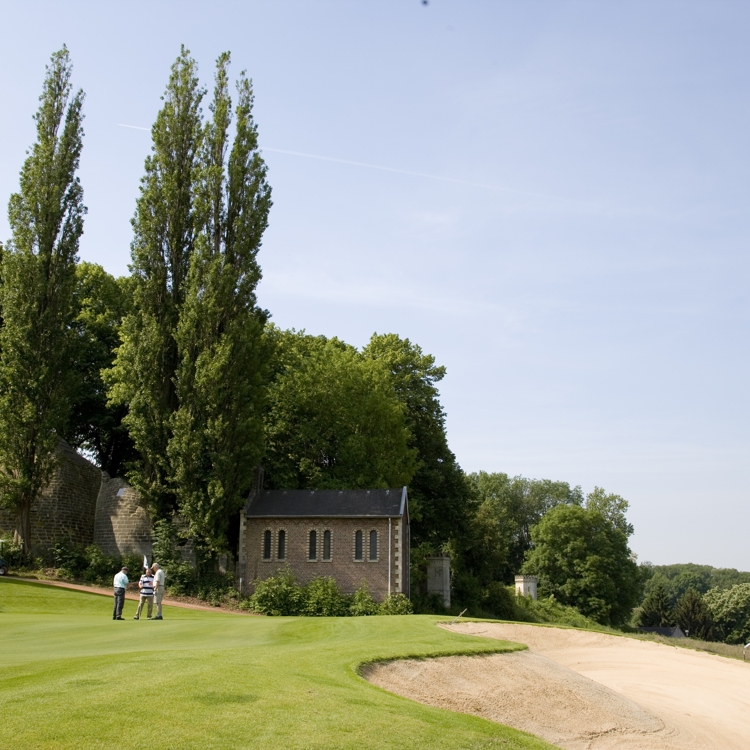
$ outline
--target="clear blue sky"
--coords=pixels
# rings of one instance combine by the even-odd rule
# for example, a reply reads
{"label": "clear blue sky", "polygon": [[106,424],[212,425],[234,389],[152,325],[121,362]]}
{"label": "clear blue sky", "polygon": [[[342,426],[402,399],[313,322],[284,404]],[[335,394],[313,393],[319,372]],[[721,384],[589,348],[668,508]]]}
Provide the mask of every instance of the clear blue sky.
{"label": "clear blue sky", "polygon": [[[449,369],[442,390],[452,448],[466,470],[500,471],[605,488],[629,499],[638,559],[661,563],[689,561],[750,569],[748,462],[748,190],[750,5],[743,2],[614,2],[418,0],[314,2],[6,2],[2,6],[0,157],[0,201],[14,191],[25,150],[34,141],[33,114],[49,54],[66,42],[75,64],[75,84],[87,92],[82,180],[89,212],[80,255],[118,275],[128,272],[130,225],[150,134],[120,125],[150,127],[173,60],[184,42],[198,60],[207,85],[218,53],[231,49],[235,73],[245,68],[256,84],[256,115],[275,198],[261,257],[264,275],[259,298],[278,324],[364,344],[373,332],[396,332],[417,342]],[[5,213],[1,213],[0,238],[9,236]]]}

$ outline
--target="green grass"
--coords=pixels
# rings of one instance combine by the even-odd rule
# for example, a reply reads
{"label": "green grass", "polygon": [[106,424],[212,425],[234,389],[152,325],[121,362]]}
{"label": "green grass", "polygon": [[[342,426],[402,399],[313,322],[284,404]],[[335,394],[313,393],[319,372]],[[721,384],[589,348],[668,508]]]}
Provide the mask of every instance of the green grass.
{"label": "green grass", "polygon": [[125,602],[126,622],[113,622],[109,597],[0,578],[0,624],[3,634],[0,655],[1,747],[28,748],[246,748],[512,748],[540,750],[553,747],[538,738],[478,718],[421,705],[372,686],[357,674],[361,664],[372,661],[462,653],[477,654],[516,650],[519,645],[448,633],[434,624],[442,618],[427,616],[340,618],[269,618],[166,608],[164,622],[133,621],[135,602]]}

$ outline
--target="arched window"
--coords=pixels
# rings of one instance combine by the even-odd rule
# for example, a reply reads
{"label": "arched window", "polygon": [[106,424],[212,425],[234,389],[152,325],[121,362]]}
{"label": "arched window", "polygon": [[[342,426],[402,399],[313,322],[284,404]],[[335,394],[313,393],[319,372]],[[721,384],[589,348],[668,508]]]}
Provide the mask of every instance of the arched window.
{"label": "arched window", "polygon": [[278,535],[277,560],[285,560],[286,544],[286,534],[285,530],[279,530]]}
{"label": "arched window", "polygon": [[359,530],[355,532],[355,551],[354,558],[359,561],[363,560],[363,531]]}
{"label": "arched window", "polygon": [[317,534],[315,530],[311,530],[309,534],[309,541],[308,560],[317,560]]}
{"label": "arched window", "polygon": [[264,533],[263,544],[263,559],[267,560],[271,560],[272,534],[271,530],[266,529]]}
{"label": "arched window", "polygon": [[378,538],[377,531],[373,530],[370,533],[369,558],[372,562],[378,559]]}
{"label": "arched window", "polygon": [[323,560],[331,560],[331,530],[325,530],[323,537]]}

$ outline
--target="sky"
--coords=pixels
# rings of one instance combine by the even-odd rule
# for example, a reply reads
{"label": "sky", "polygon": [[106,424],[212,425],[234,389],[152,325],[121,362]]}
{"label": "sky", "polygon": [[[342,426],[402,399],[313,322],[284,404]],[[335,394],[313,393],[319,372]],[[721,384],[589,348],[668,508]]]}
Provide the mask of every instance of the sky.
{"label": "sky", "polygon": [[[450,444],[463,468],[566,481],[589,492],[597,485],[628,499],[635,532],[630,544],[641,562],[692,562],[750,570],[748,354],[748,183],[750,115],[750,4],[717,0],[570,2],[563,0],[377,0],[230,2],[54,2],[1,0],[3,43],[0,47],[0,203],[17,189],[20,166],[35,137],[33,115],[49,56],[65,42],[74,62],[74,85],[86,91],[84,150],[79,171],[89,209],[79,255],[117,275],[128,274],[130,225],[154,120],[172,63],[184,43],[198,61],[204,85],[210,86],[216,57],[229,49],[234,75],[245,69],[255,84],[255,115],[275,201],[259,258],[264,272],[258,298],[277,324],[364,345],[373,333],[394,332],[418,344],[448,370],[441,387]],[[4,209],[0,214],[0,239],[10,236]]]}

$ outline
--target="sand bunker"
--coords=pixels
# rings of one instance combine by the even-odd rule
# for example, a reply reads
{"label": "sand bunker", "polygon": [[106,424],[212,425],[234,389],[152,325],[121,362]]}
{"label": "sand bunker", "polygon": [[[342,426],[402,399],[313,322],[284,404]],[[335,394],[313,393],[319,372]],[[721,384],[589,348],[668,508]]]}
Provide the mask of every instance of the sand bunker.
{"label": "sand bunker", "polygon": [[372,666],[365,675],[371,682],[395,693],[436,706],[478,715],[532,733],[569,750],[746,750],[750,747],[750,665],[712,655],[650,642],[586,632],[510,624],[468,623],[450,627],[457,632],[526,643],[530,651],[497,655],[399,661]]}

